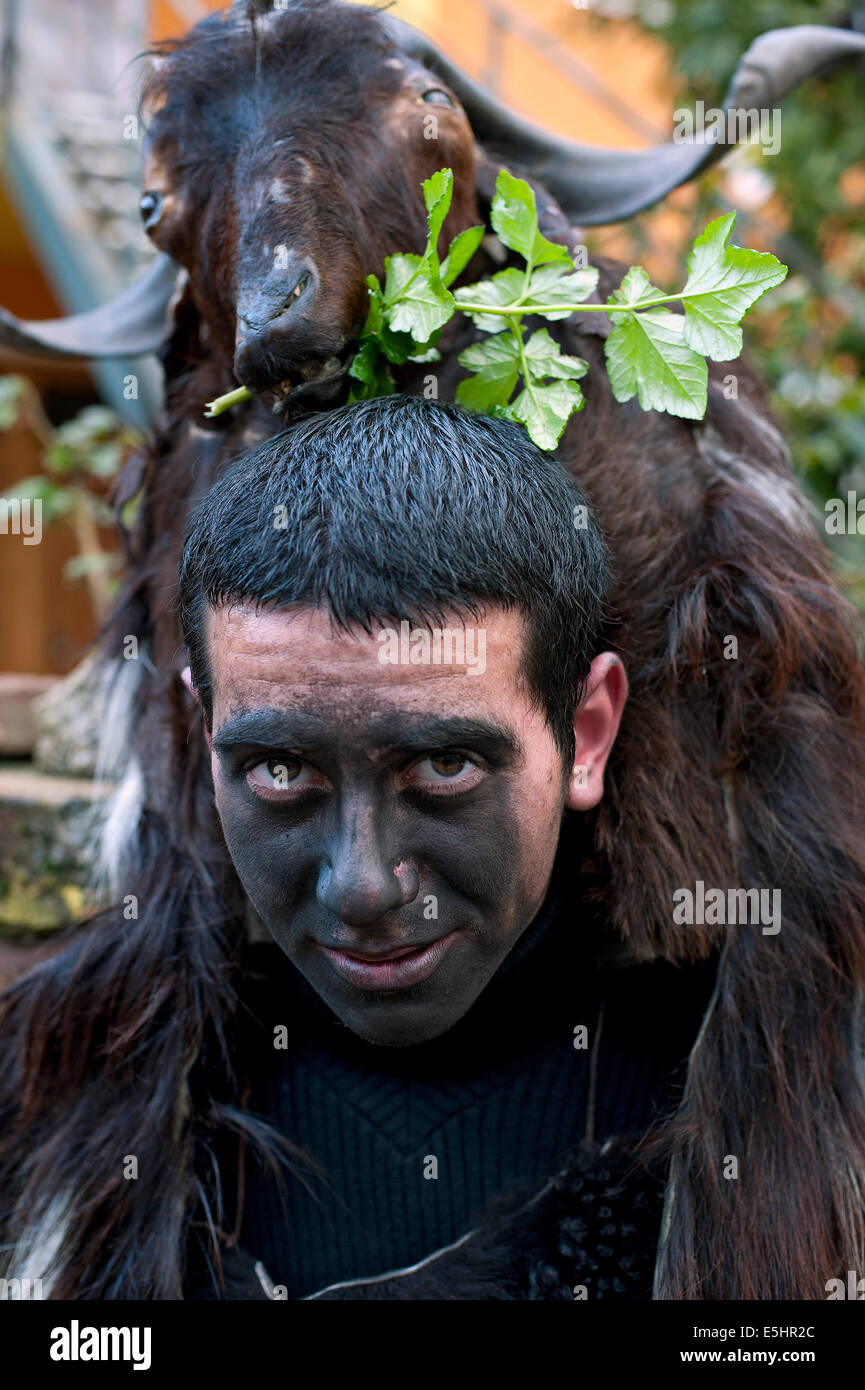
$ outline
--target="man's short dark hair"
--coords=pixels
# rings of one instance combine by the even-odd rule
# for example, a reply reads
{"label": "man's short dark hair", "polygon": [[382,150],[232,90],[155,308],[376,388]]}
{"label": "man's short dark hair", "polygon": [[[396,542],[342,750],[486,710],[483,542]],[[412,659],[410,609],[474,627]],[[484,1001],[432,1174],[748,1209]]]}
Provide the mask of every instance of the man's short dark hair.
{"label": "man's short dark hair", "polygon": [[195,509],[188,527],[180,572],[180,607],[193,680],[210,726],[212,719],[212,687],[204,629],[205,609],[237,601],[268,609],[297,603],[327,606],[338,629],[372,628],[407,620],[418,626],[444,627],[446,610],[477,619],[484,605],[495,604],[522,613],[527,635],[521,670],[532,700],[540,707],[568,768],[574,757],[573,718],[598,641],[607,576],[606,544],[579,485],[553,458],[536,448],[520,425],[415,396],[391,395],[308,416],[235,461]]}

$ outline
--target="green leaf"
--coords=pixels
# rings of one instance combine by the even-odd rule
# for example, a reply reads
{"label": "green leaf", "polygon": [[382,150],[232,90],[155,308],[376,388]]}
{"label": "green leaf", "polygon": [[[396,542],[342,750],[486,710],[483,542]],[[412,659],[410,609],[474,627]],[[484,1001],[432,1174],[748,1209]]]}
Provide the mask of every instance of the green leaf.
{"label": "green leaf", "polygon": [[16,374],[0,375],[0,429],[4,430],[12,427],[21,420],[26,404],[28,393],[33,389],[28,379]]}
{"label": "green leaf", "polygon": [[551,336],[546,329],[539,329],[531,335],[524,347],[524,353],[531,373],[535,378],[553,377],[562,379],[575,380],[583,377],[588,370],[588,364],[582,359],[562,353],[560,346]]}
{"label": "green leaf", "polygon": [[[417,363],[429,363],[441,360],[441,353],[434,347],[430,347],[425,351],[417,351],[412,353],[408,360]],[[435,339],[440,335],[436,334]]]}
{"label": "green leaf", "polygon": [[[389,361],[398,364],[405,363],[420,347],[410,333],[394,333],[389,327],[386,320],[387,310],[381,285],[375,275],[371,275],[365,280],[369,288],[370,304],[367,319],[361,334],[361,348],[369,339],[377,342],[381,350]],[[372,360],[372,349],[369,349],[358,365],[358,372],[364,371],[366,363]],[[386,375],[381,378],[382,383],[391,379]],[[369,395],[381,394],[371,389]]]}
{"label": "green leaf", "polygon": [[585,301],[598,285],[599,273],[595,267],[589,267],[569,273],[566,267],[554,262],[539,268],[531,275],[526,298],[528,304],[547,305],[559,303],[569,306],[560,312],[545,312],[542,316],[551,321],[566,319],[574,312],[574,305]]}
{"label": "green leaf", "polygon": [[0,375],[0,430],[11,429],[25,418],[28,393],[34,389],[27,379],[16,374]]}
{"label": "green leaf", "polygon": [[456,279],[469,262],[479,247],[485,234],[485,229],[482,225],[467,228],[451,241],[447,257],[441,266],[440,276],[443,283],[448,287]]}
{"label": "green leaf", "polygon": [[403,344],[392,341],[384,347],[391,360],[406,360],[419,349],[422,353],[429,347],[431,338],[454,315],[455,301],[441,280],[437,246],[438,237],[451,203],[453,183],[453,175],[451,169],[442,169],[423,183],[423,191],[427,208],[428,238],[424,255],[398,254],[386,258],[386,279],[379,306],[382,318],[378,333],[383,339],[385,327],[397,334],[410,334],[413,341],[410,349],[401,355]]}
{"label": "green leaf", "polygon": [[[685,343],[683,335],[684,317],[659,308],[636,313],[616,311],[611,304],[609,311],[615,325],[605,342],[605,353],[612,390],[617,401],[624,403],[636,394],[643,410],[655,409],[685,418],[702,419],[707,403],[707,367],[705,359]],[[648,283],[648,277],[640,270],[639,275]]]}
{"label": "green leaf", "polygon": [[[533,333],[523,346],[523,388],[512,404],[504,408],[507,418],[515,419],[525,425],[534,443],[544,450],[554,449],[571,415],[584,406],[585,401],[576,380],[584,376],[589,367],[582,359],[564,354],[546,329],[542,328]],[[520,351],[514,338],[515,353]],[[554,381],[544,381],[552,376]]]}
{"label": "green leaf", "polygon": [[97,437],[108,437],[116,433],[119,423],[117,415],[108,407],[97,405],[90,405],[82,409],[76,416],[60,425],[57,430],[58,435],[69,444],[84,446]]}
{"label": "green leaf", "polygon": [[58,518],[67,515],[75,505],[81,490],[70,487],[59,485],[44,475],[35,475],[18,481],[12,489],[0,495],[0,500],[10,500],[14,498],[40,500],[42,507],[42,521],[46,525]]}
{"label": "green leaf", "polygon": [[[507,405],[522,369],[518,340],[512,333],[501,334],[470,346],[459,355],[459,362],[476,374],[461,382],[457,390],[457,403],[473,408],[502,413],[527,425],[531,436],[541,448],[554,448],[570,415],[584,403],[581,392],[573,382],[587,373],[587,364],[581,359],[563,354],[559,346],[546,329],[538,329],[524,345],[525,364],[529,378],[512,406]],[[557,383],[546,383],[543,379],[551,376],[568,385],[565,391],[553,389]]]}
{"label": "green leaf", "polygon": [[455,309],[455,297],[442,285],[436,270],[424,270],[415,277],[403,292],[403,297],[388,309],[389,326],[393,331],[410,333],[417,344],[425,346],[434,333],[451,318]]}
{"label": "green leaf", "polygon": [[116,573],[120,566],[120,557],[110,551],[76,555],[64,563],[64,577],[74,580],[97,574],[108,575]]}
{"label": "green leaf", "polygon": [[[542,316],[552,321],[568,318],[577,306],[589,296],[598,284],[598,270],[591,268],[569,273],[566,266],[551,263],[534,272],[530,280],[528,294],[524,295],[525,275],[516,268],[509,268],[488,279],[453,291],[458,308],[462,302],[507,306],[520,304],[519,313],[533,312],[533,306],[559,303],[569,306],[560,311],[546,313]],[[477,327],[487,332],[500,332],[506,325],[505,317],[467,311]]]}
{"label": "green leaf", "polygon": [[371,274],[366,277],[366,281],[369,291],[369,306],[367,319],[361,333],[362,338],[374,336],[380,332],[383,318],[383,297],[381,285],[376,275]]}
{"label": "green leaf", "polygon": [[[455,290],[454,295],[457,308],[461,301],[493,305],[506,306],[518,301],[522,292],[525,277],[523,273],[515,268],[509,268],[496,274],[489,279]],[[490,333],[498,333],[507,327],[506,319],[500,315],[487,315],[482,313],[470,312],[469,314],[476,327]]]}
{"label": "green leaf", "polygon": [[643,300],[655,299],[661,297],[670,298],[664,292],[653,285],[647,273],[642,267],[636,266],[629,269],[623,278],[618,288],[613,292],[608,303],[608,308],[618,305],[627,307],[638,303]]}
{"label": "green leaf", "polygon": [[53,440],[46,447],[43,455],[46,472],[59,476],[74,472],[79,467],[80,459],[78,452],[60,437],[59,432],[55,432]]}
{"label": "green leaf", "polygon": [[503,168],[499,173],[491,209],[491,221],[494,229],[504,245],[518,252],[533,266],[555,261],[574,265],[566,247],[549,242],[539,231],[536,204],[534,192],[527,182],[512,175]]}
{"label": "green leaf", "polygon": [[684,340],[690,347],[718,361],[727,361],[738,356],[742,350],[742,332],[739,324],[747,311],[762,295],[785,279],[788,270],[773,255],[726,244],[736,222],[736,213],[732,212],[714,220],[696,240],[688,259],[689,276],[682,293],[685,310]]}
{"label": "green leaf", "polygon": [[481,342],[473,344],[459,353],[459,362],[475,374],[459,383],[456,394],[457,402],[470,408],[487,411],[494,405],[506,406],[517,383],[519,372],[519,346],[512,334],[500,334]]}
{"label": "green leaf", "polygon": [[396,365],[401,365],[412,358],[424,345],[419,344],[410,332],[393,332],[387,325],[383,325],[378,341],[387,360]]}
{"label": "green leaf", "polygon": [[92,448],[84,457],[83,461],[86,471],[96,477],[107,478],[113,477],[117,472],[123,460],[124,452],[122,445],[117,439],[109,442],[102,443]]}
{"label": "green leaf", "polygon": [[451,205],[453,186],[453,174],[452,169],[446,168],[438,171],[423,183],[423,192],[427,211],[428,233],[427,245],[422,260],[425,265],[433,264],[438,271],[437,243],[443,223]]}
{"label": "green leaf", "polygon": [[540,448],[547,451],[555,448],[571,415],[585,405],[585,398],[576,382],[568,380],[558,380],[546,385],[535,383],[525,387],[511,405],[495,408],[492,413],[524,424],[533,442]]}
{"label": "green leaf", "polygon": [[382,356],[381,346],[375,339],[369,338],[363,341],[348,368],[348,375],[361,383],[361,389],[352,388],[350,399],[354,401],[392,393],[395,389]]}
{"label": "green leaf", "polygon": [[386,278],[382,294],[381,309],[383,316],[388,316],[394,305],[410,288],[414,280],[420,275],[423,264],[423,257],[410,253],[389,255],[385,261]]}

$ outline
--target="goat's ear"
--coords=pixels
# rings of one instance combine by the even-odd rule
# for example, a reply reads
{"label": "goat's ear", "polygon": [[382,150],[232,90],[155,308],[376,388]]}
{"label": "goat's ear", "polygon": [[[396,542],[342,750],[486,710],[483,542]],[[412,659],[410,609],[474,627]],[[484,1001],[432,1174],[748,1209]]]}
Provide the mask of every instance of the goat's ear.
{"label": "goat's ear", "polygon": [[169,332],[168,309],[181,269],[169,256],[161,252],[129,287],[113,299],[93,310],[63,318],[43,321],[23,321],[0,307],[0,346],[33,355],[90,358],[135,356],[157,351]]}
{"label": "goat's ear", "polygon": [[[568,217],[576,224],[597,225],[621,221],[646,208],[714,163],[735,144],[746,121],[716,121],[703,137],[635,150],[597,147],[581,144],[548,132],[515,113],[456,66],[429,38],[389,13],[381,15],[397,47],[443,77],[461,101],[480,144],[501,157],[501,162],[529,170],[555,197]],[[865,56],[865,35],[821,25],[805,25],[769,31],[755,39],[739,63],[724,102],[724,111],[772,108],[805,78],[825,72],[843,62]],[[730,124],[734,127],[732,140],[727,139]]]}

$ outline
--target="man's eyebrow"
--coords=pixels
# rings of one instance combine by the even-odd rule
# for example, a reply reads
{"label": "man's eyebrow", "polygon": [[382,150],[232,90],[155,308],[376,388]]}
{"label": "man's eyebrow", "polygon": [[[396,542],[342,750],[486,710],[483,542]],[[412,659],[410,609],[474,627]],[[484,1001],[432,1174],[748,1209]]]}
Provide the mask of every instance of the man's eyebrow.
{"label": "man's eyebrow", "polygon": [[370,722],[370,730],[378,746],[411,751],[418,751],[458,744],[465,744],[515,759],[521,753],[521,745],[513,731],[497,720],[465,716],[439,716],[427,714],[402,714],[390,713]]}
{"label": "man's eyebrow", "polygon": [[[508,761],[517,758],[522,751],[519,741],[511,729],[497,720],[465,716],[439,716],[432,714],[389,711],[370,720],[365,731],[373,747],[381,751],[420,751],[453,745],[468,744],[489,755]],[[248,745],[272,749],[334,747],[345,724],[344,715],[336,711],[331,732],[325,719],[302,712],[264,708],[254,710],[242,709],[233,714],[213,738],[213,746],[218,755]]]}
{"label": "man's eyebrow", "polygon": [[318,720],[304,715],[300,712],[288,712],[266,707],[257,709],[243,708],[234,712],[213,738],[213,746],[218,754],[237,747],[253,744],[259,746],[285,747],[288,743],[301,744],[319,742],[321,738],[321,725]]}

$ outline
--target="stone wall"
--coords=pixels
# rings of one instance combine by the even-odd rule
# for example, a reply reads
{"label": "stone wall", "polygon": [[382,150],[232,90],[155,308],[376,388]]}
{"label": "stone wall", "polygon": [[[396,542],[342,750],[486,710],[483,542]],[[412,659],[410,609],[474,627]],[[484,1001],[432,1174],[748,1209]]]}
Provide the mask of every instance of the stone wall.
{"label": "stone wall", "polygon": [[65,680],[19,675],[0,677],[0,987],[4,987],[25,969],[60,948],[66,930],[101,906],[91,884],[102,807],[111,785],[93,780],[99,704],[93,697],[91,663],[85,662]]}

